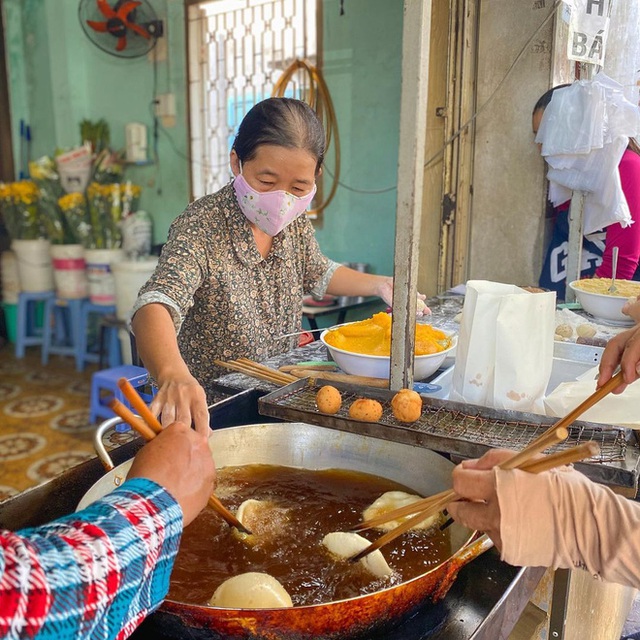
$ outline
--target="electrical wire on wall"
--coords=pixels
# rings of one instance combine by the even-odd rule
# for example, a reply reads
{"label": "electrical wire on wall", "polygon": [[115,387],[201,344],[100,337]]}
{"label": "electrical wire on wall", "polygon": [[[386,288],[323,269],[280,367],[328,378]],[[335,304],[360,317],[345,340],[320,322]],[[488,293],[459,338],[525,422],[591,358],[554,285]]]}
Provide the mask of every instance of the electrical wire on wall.
{"label": "electrical wire on wall", "polygon": [[298,71],[304,72],[307,77],[306,90],[300,99],[310,105],[317,114],[326,131],[326,145],[325,156],[330,147],[332,141],[334,139],[335,173],[332,177],[333,181],[327,197],[318,207],[309,211],[309,215],[313,217],[323,211],[329,204],[335,195],[338,186],[340,173],[340,141],[337,121],[333,104],[327,85],[320,71],[315,67],[304,60],[296,59],[284,72],[276,83],[272,92],[272,97],[284,97],[288,85]]}

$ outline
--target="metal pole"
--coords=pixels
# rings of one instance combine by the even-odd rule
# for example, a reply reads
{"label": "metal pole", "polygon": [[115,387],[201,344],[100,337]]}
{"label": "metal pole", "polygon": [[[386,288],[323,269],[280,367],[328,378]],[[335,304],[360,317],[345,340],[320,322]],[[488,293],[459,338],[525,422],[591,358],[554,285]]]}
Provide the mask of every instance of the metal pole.
{"label": "metal pole", "polygon": [[424,173],[427,94],[431,16],[431,0],[405,0],[404,5],[400,131],[394,273],[393,310],[390,385],[390,389],[411,388],[413,381],[418,250]]}

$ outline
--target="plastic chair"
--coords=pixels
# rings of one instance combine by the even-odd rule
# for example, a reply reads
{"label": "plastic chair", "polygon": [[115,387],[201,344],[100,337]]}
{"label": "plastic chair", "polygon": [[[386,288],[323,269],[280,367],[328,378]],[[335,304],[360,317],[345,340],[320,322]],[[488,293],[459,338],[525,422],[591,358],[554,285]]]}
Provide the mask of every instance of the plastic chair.
{"label": "plastic chair", "polygon": [[84,367],[80,349],[82,335],[81,318],[81,310],[85,299],[79,298],[73,298],[51,297],[46,300],[44,312],[44,323],[41,362],[44,366],[49,362],[49,354],[70,355],[75,358],[77,371],[82,371]]}
{"label": "plastic chair", "polygon": [[27,346],[41,346],[43,343],[43,331],[41,326],[39,326],[36,318],[39,303],[45,302],[51,299],[55,299],[55,295],[54,291],[47,291],[43,292],[19,292],[18,297],[16,327],[16,337],[15,354],[17,358],[24,358]]}
{"label": "plastic chair", "polygon": [[155,394],[155,389],[152,388],[152,394],[140,393],[140,389],[148,385],[150,380],[148,372],[145,368],[132,365],[123,365],[97,372],[92,375],[90,409],[90,423],[96,423],[100,417],[106,419],[116,416],[103,401],[107,399],[115,398],[132,408],[117,385],[119,378],[126,378],[146,402],[150,402]]}
{"label": "plastic chair", "polygon": [[[103,320],[108,317],[115,317],[116,309],[115,305],[100,305],[93,303],[87,298],[83,303],[80,314],[80,334],[81,338],[78,347],[78,355],[80,362],[78,370],[83,371],[86,362],[90,362],[103,364],[106,348],[108,365],[113,368],[122,365],[122,359],[117,327],[110,326],[103,329]],[[93,315],[100,315],[99,329],[100,333],[99,342],[99,352],[90,351],[88,342],[89,326],[90,320]]]}

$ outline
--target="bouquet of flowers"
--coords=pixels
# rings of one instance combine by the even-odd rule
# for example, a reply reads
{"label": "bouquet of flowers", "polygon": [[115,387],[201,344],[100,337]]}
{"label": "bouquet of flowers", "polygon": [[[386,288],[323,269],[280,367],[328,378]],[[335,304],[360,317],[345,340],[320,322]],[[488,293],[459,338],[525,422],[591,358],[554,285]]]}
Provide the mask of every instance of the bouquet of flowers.
{"label": "bouquet of flowers", "polygon": [[[99,249],[106,249],[119,248],[122,244],[122,236],[121,223],[124,218],[137,210],[141,189],[138,185],[128,182],[102,185],[94,182],[88,186],[86,194],[86,204],[80,199],[63,199],[59,201],[60,207],[74,217],[74,225],[78,230],[83,229],[83,237],[82,242],[86,248]],[[79,217],[83,208],[86,213],[82,221]]]}
{"label": "bouquet of flowers", "polygon": [[6,183],[0,183],[0,210],[11,239],[37,239],[44,236],[43,226],[38,202],[39,198],[38,189],[35,183],[29,180],[23,180],[18,182]]}

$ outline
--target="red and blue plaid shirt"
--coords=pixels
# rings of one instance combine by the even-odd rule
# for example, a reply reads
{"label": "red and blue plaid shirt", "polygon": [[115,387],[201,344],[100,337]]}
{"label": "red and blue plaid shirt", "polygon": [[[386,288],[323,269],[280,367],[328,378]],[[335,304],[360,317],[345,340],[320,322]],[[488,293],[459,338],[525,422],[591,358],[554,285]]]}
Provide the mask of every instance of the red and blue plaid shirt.
{"label": "red and blue plaid shirt", "polygon": [[80,639],[121,640],[128,637],[148,614],[160,605],[168,590],[170,575],[182,532],[182,510],[167,491],[152,481],[133,478],[84,510],[39,527],[17,532],[0,531],[0,638],[50,640]]}

